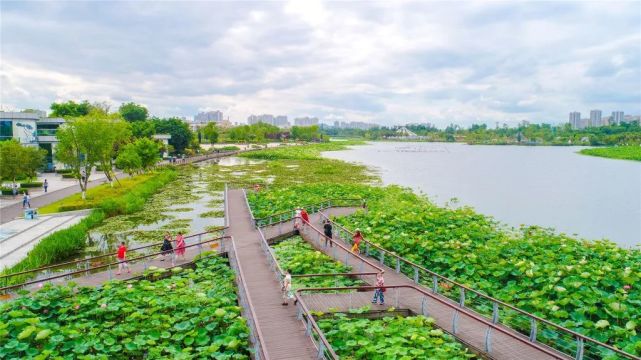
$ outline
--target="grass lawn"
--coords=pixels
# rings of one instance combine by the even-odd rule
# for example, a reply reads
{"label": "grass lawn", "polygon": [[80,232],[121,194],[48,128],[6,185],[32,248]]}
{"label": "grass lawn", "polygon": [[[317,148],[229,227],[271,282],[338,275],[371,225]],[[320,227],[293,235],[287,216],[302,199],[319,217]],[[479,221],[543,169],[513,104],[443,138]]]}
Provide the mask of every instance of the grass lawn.
{"label": "grass lawn", "polygon": [[39,213],[44,214],[83,209],[95,207],[99,203],[108,198],[121,196],[137,185],[147,180],[155,174],[149,173],[123,179],[119,179],[120,185],[115,182],[113,188],[108,184],[103,184],[88,190],[86,196],[86,200],[82,200],[80,192],[55,202],[43,207],[39,208]]}

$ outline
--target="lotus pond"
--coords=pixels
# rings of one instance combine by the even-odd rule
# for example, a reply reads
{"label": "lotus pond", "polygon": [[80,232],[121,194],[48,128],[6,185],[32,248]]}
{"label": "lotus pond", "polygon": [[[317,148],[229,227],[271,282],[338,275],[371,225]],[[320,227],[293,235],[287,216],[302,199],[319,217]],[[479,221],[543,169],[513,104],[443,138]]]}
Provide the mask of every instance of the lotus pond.
{"label": "lotus pond", "polygon": [[169,277],[153,281],[143,280],[124,282],[117,281],[109,282],[98,288],[76,288],[72,286],[46,286],[37,293],[0,304],[0,354],[0,358],[90,358],[95,359],[162,358],[187,359],[192,358],[249,359],[248,328],[237,304],[233,272],[229,267],[226,259],[214,256],[204,258],[198,261],[195,269],[174,269]]}
{"label": "lotus pond", "polygon": [[374,360],[397,359],[407,360],[414,359],[432,359],[457,360],[478,358],[459,343],[450,335],[435,327],[433,319],[422,316],[404,317],[385,317],[381,319],[360,319],[350,318],[343,314],[337,314],[332,318],[325,318],[317,321],[335,352],[343,359],[369,359]]}
{"label": "lotus pond", "polygon": [[[297,236],[284,240],[272,246],[277,260],[283,270],[289,269],[292,275],[316,274],[345,273],[351,272],[352,268],[336,261],[322,252],[315,249],[298,235]],[[293,277],[292,282],[292,288],[295,289],[307,287],[343,287],[367,285],[359,279],[341,276],[329,277]]]}

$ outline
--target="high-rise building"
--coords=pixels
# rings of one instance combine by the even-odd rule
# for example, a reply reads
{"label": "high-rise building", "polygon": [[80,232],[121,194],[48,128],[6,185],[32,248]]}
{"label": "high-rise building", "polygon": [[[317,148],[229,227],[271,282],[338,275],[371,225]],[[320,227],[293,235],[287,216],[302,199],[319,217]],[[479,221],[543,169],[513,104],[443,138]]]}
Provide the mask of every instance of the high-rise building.
{"label": "high-rise building", "polygon": [[623,122],[624,122],[624,112],[622,111],[613,111],[611,117],[610,125],[611,124],[619,124]]}
{"label": "high-rise building", "polygon": [[194,116],[194,122],[200,123],[217,122],[221,122],[223,119],[223,113],[220,111],[210,111],[206,112],[201,112]]}
{"label": "high-rise building", "polygon": [[250,115],[247,120],[248,120],[248,124],[252,125],[253,124],[260,123],[260,122],[273,125],[274,123],[274,116],[270,114],[264,114],[262,115]]}
{"label": "high-rise building", "polygon": [[318,125],[319,123],[319,119],[315,117],[302,117],[298,118],[294,118],[294,124],[297,126],[309,126]]}
{"label": "high-rise building", "polygon": [[597,127],[602,126],[602,118],[601,120],[602,115],[602,111],[600,110],[591,110],[590,113],[590,119],[589,126],[592,127]]}
{"label": "high-rise building", "polygon": [[569,114],[569,124],[571,125],[572,129],[577,129],[581,128],[581,116],[580,112],[572,112],[570,113]]}
{"label": "high-rise building", "polygon": [[288,117],[285,115],[281,115],[274,117],[273,124],[274,125],[280,127],[289,127]]}

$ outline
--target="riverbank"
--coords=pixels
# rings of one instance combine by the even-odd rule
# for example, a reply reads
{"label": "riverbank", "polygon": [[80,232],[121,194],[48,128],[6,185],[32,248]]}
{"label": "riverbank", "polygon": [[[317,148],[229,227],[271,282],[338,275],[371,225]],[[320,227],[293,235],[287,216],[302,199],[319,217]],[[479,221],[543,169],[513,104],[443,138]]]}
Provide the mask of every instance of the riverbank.
{"label": "riverbank", "polygon": [[641,146],[637,145],[633,145],[631,146],[621,146],[598,148],[582,149],[579,153],[581,154],[600,157],[615,159],[630,160],[637,161],[641,161]]}

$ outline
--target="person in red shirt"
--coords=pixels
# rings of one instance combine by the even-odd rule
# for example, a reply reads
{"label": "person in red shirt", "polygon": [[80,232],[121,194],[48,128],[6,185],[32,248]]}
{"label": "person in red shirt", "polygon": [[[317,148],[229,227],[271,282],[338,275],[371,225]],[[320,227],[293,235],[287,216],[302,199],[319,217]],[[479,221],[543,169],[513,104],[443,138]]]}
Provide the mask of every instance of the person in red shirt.
{"label": "person in red shirt", "polygon": [[128,273],[130,273],[131,272],[127,262],[126,261],[126,255],[127,249],[125,245],[125,242],[121,242],[121,244],[118,249],[117,252],[117,258],[119,263],[118,266],[118,271],[115,275],[120,275],[121,271],[122,271],[126,268]]}
{"label": "person in red shirt", "polygon": [[301,212],[301,218],[302,218],[304,222],[302,223],[309,223],[310,219],[309,220],[309,216],[305,209],[302,209]]}

